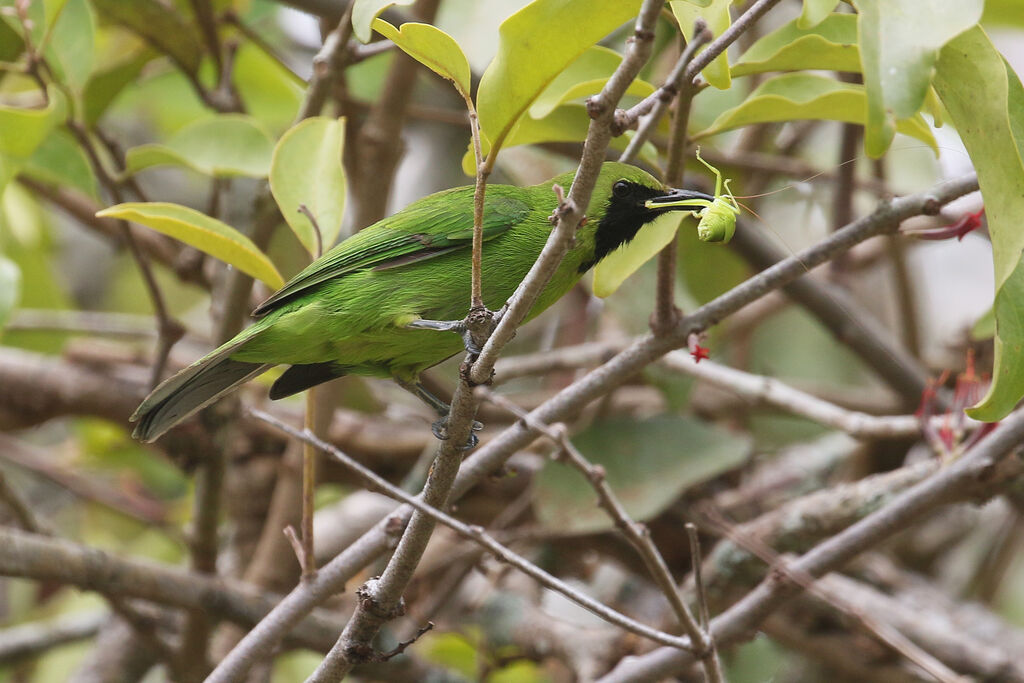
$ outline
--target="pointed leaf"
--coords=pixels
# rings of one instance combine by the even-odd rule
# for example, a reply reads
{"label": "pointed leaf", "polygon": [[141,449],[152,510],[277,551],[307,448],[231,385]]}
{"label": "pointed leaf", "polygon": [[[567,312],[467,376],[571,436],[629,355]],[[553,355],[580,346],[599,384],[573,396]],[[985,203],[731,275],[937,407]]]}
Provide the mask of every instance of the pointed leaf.
{"label": "pointed leaf", "polygon": [[[609,78],[622,61],[622,56],[613,50],[596,44],[590,48],[558,75],[538,97],[529,109],[529,115],[536,119],[545,117],[561,104],[599,93]],[[625,94],[644,97],[654,92],[655,88],[648,82],[636,79],[630,85]]]}
{"label": "pointed leaf", "polygon": [[[731,18],[729,10],[732,0],[714,0],[706,7],[698,7],[689,2],[677,0],[669,4],[678,22],[681,31],[688,41],[693,38],[694,21],[698,18],[703,18],[707,23],[708,27],[716,38],[722,34],[731,24]],[[727,90],[731,84],[731,79],[727,51],[723,51],[720,55],[713,60],[701,73],[710,85],[722,90]]]}
{"label": "pointed leaf", "polygon": [[796,21],[800,29],[808,29],[813,27],[825,20],[835,9],[840,0],[804,0],[801,16]]}
{"label": "pointed leaf", "polygon": [[399,48],[436,73],[453,83],[464,99],[469,100],[471,91],[470,70],[468,60],[459,45],[450,35],[431,25],[420,23],[403,23],[400,29],[381,19],[374,19],[373,28],[396,44]]}
{"label": "pointed leaf", "polygon": [[393,5],[411,5],[416,0],[355,0],[353,5],[351,18],[354,34],[362,43],[369,43],[372,37],[372,25],[377,16],[387,8]]}
{"label": "pointed leaf", "polygon": [[774,71],[823,70],[859,72],[861,67],[859,51],[857,45],[857,16],[850,14],[833,14],[812,28],[801,29],[796,21],[790,22],[755,42],[732,68],[732,76],[737,76]]}
{"label": "pointed leaf", "polygon": [[[867,104],[864,86],[840,82],[828,77],[811,74],[796,73],[779,76],[764,82],[741,104],[722,113],[709,128],[694,135],[695,140],[739,127],[757,123],[806,119],[832,120],[864,124]],[[925,142],[938,154],[938,148],[927,122],[919,114],[897,123],[896,130]]]}
{"label": "pointed leaf", "polygon": [[481,128],[488,146],[502,147],[513,128],[534,101],[563,69],[610,32],[635,16],[640,6],[640,0],[624,0],[608,3],[594,3],[589,0],[535,0],[504,21],[499,30],[499,43],[497,55],[482,76],[477,97],[477,105]]}
{"label": "pointed leaf", "polygon": [[593,277],[593,293],[600,298],[606,298],[615,292],[626,279],[673,241],[681,225],[681,219],[686,214],[674,213],[663,214],[649,224],[644,226],[631,241],[609,254],[595,266]]}
{"label": "pointed leaf", "polygon": [[246,176],[259,178],[266,177],[269,172],[274,143],[269,134],[251,117],[234,114],[226,114],[198,121],[178,131],[166,144],[148,144],[129,149],[126,155],[126,173],[133,174],[150,167],[165,165],[173,165],[185,167],[212,176]]}
{"label": "pointed leaf", "polygon": [[923,105],[939,49],[957,35],[978,23],[983,9],[984,0],[936,0],[926,3],[915,0],[856,0],[862,65],[868,100],[868,111],[865,133],[865,149],[870,156],[877,158],[888,149],[896,129],[895,121],[913,116]]}
{"label": "pointed leaf", "polygon": [[[688,417],[665,416],[641,421],[621,418],[601,421],[573,438],[574,445],[592,462],[603,467],[609,484],[633,519],[644,521],[655,517],[689,487],[708,480],[740,465],[748,456],[750,447],[748,439]],[[615,527],[612,521],[597,505],[593,487],[576,469],[551,459],[535,477],[534,507],[538,520],[544,527],[579,533],[603,531]]]}
{"label": "pointed leaf", "polygon": [[275,290],[283,286],[284,280],[267,256],[246,236],[224,223],[193,209],[172,203],[147,202],[121,204],[99,211],[96,216],[124,219],[150,228],[188,244],[216,258],[265,283]]}
{"label": "pointed leaf", "polygon": [[316,219],[321,231],[323,250],[328,249],[336,240],[341,228],[346,195],[346,182],[342,159],[346,120],[323,117],[313,117],[302,121],[284,134],[275,149],[269,177],[272,193],[288,224],[312,256],[317,257],[318,242],[313,225],[305,215],[299,212],[300,205],[305,205]]}
{"label": "pointed leaf", "polygon": [[1019,79],[980,27],[975,27],[957,37],[942,49],[936,65],[935,87],[965,145],[977,172],[992,242],[995,276],[995,356],[992,386],[982,401],[967,412],[977,420],[994,421],[1003,418],[1024,395],[1024,314],[1020,305],[1024,298],[1024,232],[1020,228],[1020,217],[1024,215],[1024,107],[1024,90]]}

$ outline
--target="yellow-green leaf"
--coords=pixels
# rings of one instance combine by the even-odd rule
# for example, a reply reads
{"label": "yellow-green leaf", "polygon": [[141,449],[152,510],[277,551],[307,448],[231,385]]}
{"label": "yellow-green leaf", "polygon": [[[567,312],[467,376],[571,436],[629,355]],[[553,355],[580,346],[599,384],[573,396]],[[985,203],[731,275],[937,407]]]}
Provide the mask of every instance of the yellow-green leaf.
{"label": "yellow-green leaf", "polygon": [[[828,77],[811,74],[796,73],[782,75],[764,82],[741,104],[722,113],[709,128],[694,135],[692,139],[698,139],[743,126],[764,122],[812,119],[834,120],[860,124],[865,124],[867,103],[863,86],[840,82]],[[896,124],[896,130],[925,142],[938,154],[938,148],[929,127],[919,113]]]}
{"label": "yellow-green leaf", "polygon": [[924,4],[918,0],[856,0],[862,68],[868,99],[868,110],[865,133],[865,148],[870,157],[880,157],[888,148],[896,131],[896,121],[911,117],[921,109],[932,78],[936,58],[943,45],[978,22],[981,16],[985,0],[932,0]]}
{"label": "yellow-green leaf", "polygon": [[609,254],[595,266],[593,278],[593,293],[600,298],[606,298],[615,292],[626,279],[673,241],[681,224],[680,214],[670,212],[658,217],[652,222],[642,228],[632,240]]}
{"label": "yellow-green leaf", "polygon": [[502,147],[513,128],[534,101],[563,69],[610,32],[635,16],[641,4],[639,0],[622,0],[606,3],[595,3],[590,0],[535,0],[504,21],[499,30],[499,42],[497,54],[482,76],[477,97],[477,108],[486,146]]}
{"label": "yellow-green leaf", "polygon": [[798,25],[801,29],[808,29],[813,27],[825,20],[833,11],[840,1],[838,0],[804,0],[801,15],[796,21]]}
{"label": "yellow-green leaf", "polygon": [[0,106],[0,192],[5,187],[7,182],[16,175],[21,168],[58,124],[63,121],[67,113],[67,102],[65,96],[56,87],[50,87],[47,92],[48,101],[45,107],[33,109],[14,107]]}
{"label": "yellow-green leaf", "polygon": [[284,285],[284,280],[268,257],[246,236],[224,223],[191,208],[171,203],[157,202],[122,203],[98,212],[96,216],[123,219],[145,226],[181,241],[228,264],[276,289]]}
{"label": "yellow-green leaf", "polygon": [[[558,75],[538,97],[529,109],[529,115],[536,119],[545,117],[561,104],[599,93],[609,78],[622,61],[622,56],[613,50],[596,44],[590,48]],[[636,78],[627,89],[626,94],[644,98],[655,91],[654,85]]]}
{"label": "yellow-green leaf", "polygon": [[[698,7],[689,2],[677,0],[669,3],[671,8],[679,24],[681,31],[688,41],[693,38],[694,21],[698,18],[703,18],[715,37],[720,36],[731,24],[731,18],[729,10],[732,0],[713,0],[707,7]],[[709,84],[721,90],[727,90],[731,85],[731,78],[727,52],[724,51],[702,70],[702,74]]]}
{"label": "yellow-green leaf", "polygon": [[833,14],[812,28],[802,29],[796,21],[790,22],[757,40],[732,67],[731,73],[734,77],[773,71],[823,70],[859,72],[861,67],[859,51],[857,45],[857,17],[851,14]]}
{"label": "yellow-green leaf", "polygon": [[204,174],[221,177],[240,176],[263,178],[269,173],[274,143],[268,132],[253,118],[237,114],[226,114],[200,120],[185,127],[173,135],[166,144],[147,144],[129,149],[126,155],[126,172],[132,174],[151,167],[165,165],[175,165],[191,169]]}
{"label": "yellow-green leaf", "polygon": [[272,193],[286,221],[312,256],[317,257],[318,242],[313,225],[305,215],[299,212],[300,205],[305,205],[315,217],[320,228],[323,248],[328,249],[336,240],[341,228],[346,196],[346,182],[342,159],[346,120],[323,117],[313,117],[302,121],[284,134],[275,149],[269,177]]}
{"label": "yellow-green leaf", "polygon": [[993,251],[995,278],[995,355],[992,384],[987,395],[967,412],[975,419],[994,422],[1009,413],[1024,395],[1024,269],[1024,231],[1019,228],[1024,211],[1024,90],[1019,79],[980,27],[974,27],[951,41],[941,50],[936,66],[934,86],[962,139],[978,174]]}
{"label": "yellow-green leaf", "polygon": [[393,5],[411,5],[416,0],[354,0],[351,18],[354,34],[362,43],[368,43],[372,37],[372,25],[377,16],[387,8]]}
{"label": "yellow-green leaf", "polygon": [[431,25],[420,23],[403,23],[399,29],[381,19],[374,19],[372,27],[409,55],[455,85],[464,99],[469,100],[471,91],[470,69],[468,61],[460,46],[450,35]]}

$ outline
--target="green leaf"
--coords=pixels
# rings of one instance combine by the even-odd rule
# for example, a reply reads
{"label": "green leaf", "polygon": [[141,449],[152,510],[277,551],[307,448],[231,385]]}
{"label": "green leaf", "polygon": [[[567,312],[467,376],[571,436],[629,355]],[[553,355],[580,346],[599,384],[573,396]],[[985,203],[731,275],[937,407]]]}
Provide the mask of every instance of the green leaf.
{"label": "green leaf", "polygon": [[95,199],[99,199],[97,183],[91,166],[83,150],[70,133],[62,129],[58,129],[51,132],[24,165],[21,173],[54,185],[74,188]]}
{"label": "green leaf", "polygon": [[411,5],[415,0],[355,0],[352,6],[352,19],[353,33],[362,42],[367,44],[371,40],[373,23],[377,16],[387,8],[393,5]]}
{"label": "green leaf", "polygon": [[275,143],[266,130],[250,117],[236,114],[225,114],[200,120],[178,131],[166,144],[147,144],[129,149],[126,155],[126,173],[133,174],[150,167],[165,165],[175,165],[191,169],[212,176],[246,176],[260,178],[268,176]]}
{"label": "green leaf", "polygon": [[275,290],[283,286],[284,280],[267,256],[246,236],[226,224],[193,209],[172,203],[154,202],[122,203],[98,212],[96,216],[124,219],[150,228],[181,241],[228,264],[253,277],[262,281]]}
{"label": "green leaf", "polygon": [[[574,445],[593,463],[605,469],[607,481],[633,519],[644,521],[657,515],[687,488],[721,474],[741,464],[749,454],[750,445],[746,438],[688,417],[664,416],[642,421],[620,418],[600,422],[573,438]],[[545,527],[574,532],[596,532],[613,528],[613,522],[597,505],[593,487],[576,469],[556,461],[548,461],[535,478],[534,510],[540,523]]]}
{"label": "green leaf", "polygon": [[870,157],[880,157],[888,148],[896,131],[896,121],[909,118],[922,108],[932,77],[936,58],[942,45],[979,22],[985,0],[936,0],[926,3],[915,0],[856,0],[862,69],[868,98],[868,111],[865,133],[865,148]]}
{"label": "green leaf", "polygon": [[85,86],[82,99],[83,109],[83,116],[87,125],[92,126],[96,123],[118,95],[139,76],[145,66],[156,57],[156,53],[148,48],[128,58],[93,74]]}
{"label": "green leaf", "polygon": [[4,327],[17,304],[19,299],[21,286],[21,272],[16,263],[0,254],[0,331]]}
{"label": "green leaf", "polygon": [[626,0],[608,3],[594,3],[589,0],[535,0],[500,24],[498,53],[482,76],[477,96],[477,106],[481,128],[488,147],[501,148],[514,127],[534,101],[563,69],[610,32],[636,15],[640,5],[639,0]]}
{"label": "green leaf", "polygon": [[129,3],[122,0],[91,0],[93,6],[102,18],[125,27],[168,56],[187,73],[196,74],[205,51],[192,24],[166,4],[157,0],[133,0]]}
{"label": "green leaf", "polygon": [[[831,78],[812,74],[795,73],[782,75],[764,82],[741,104],[722,113],[709,128],[694,135],[695,140],[743,126],[764,122],[809,119],[833,120],[861,124],[865,124],[867,103],[864,87],[856,84],[842,83]],[[926,122],[919,114],[897,123],[896,130],[925,142],[938,154],[938,147]]]}
{"label": "green leaf", "polygon": [[[669,4],[678,22],[681,31],[688,41],[693,38],[694,21],[698,18],[703,18],[715,37],[719,36],[732,24],[729,10],[732,0],[713,0],[707,7],[698,7],[689,2],[677,0]],[[731,85],[731,79],[727,51],[723,51],[720,55],[713,60],[701,73],[710,85],[722,90],[728,90]]]}
{"label": "green leaf", "polygon": [[374,29],[393,42],[406,53],[444,78],[451,81],[465,100],[470,102],[471,90],[471,74],[468,60],[459,45],[450,35],[431,25],[420,23],[403,23],[400,29],[381,19],[375,19],[372,25]]}
{"label": "green leaf", "polygon": [[32,109],[0,106],[0,191],[4,188],[9,180],[14,177],[56,126],[63,121],[67,113],[67,104],[65,96],[56,87],[49,87],[48,92],[48,103],[44,108]]}
{"label": "green leaf", "polygon": [[593,294],[601,298],[606,298],[618,290],[622,283],[645,263],[659,253],[662,249],[673,241],[680,227],[683,214],[672,212],[664,214],[642,228],[632,240],[609,254],[596,265],[593,276]]}
{"label": "green leaf", "polygon": [[973,341],[982,341],[993,338],[996,333],[996,326],[995,311],[994,307],[990,307],[982,316],[977,319],[970,331],[970,339]]}
{"label": "green leaf", "polygon": [[299,212],[299,206],[304,204],[313,214],[322,232],[322,244],[325,251],[333,244],[339,234],[343,217],[346,193],[346,182],[342,159],[345,130],[345,120],[325,117],[312,117],[301,122],[284,134],[274,151],[269,178],[273,195],[284,217],[301,242],[313,257],[318,256],[318,242],[314,228],[307,217]]}
{"label": "green leaf", "polygon": [[995,421],[1009,413],[1024,395],[1024,302],[1024,231],[1019,228],[1024,211],[1024,91],[1018,78],[979,26],[957,37],[942,49],[936,64],[935,87],[962,139],[978,174],[992,244],[995,276],[995,355],[992,384],[987,395],[967,413],[978,420]]}
{"label": "green leaf", "polygon": [[[622,56],[613,50],[596,44],[590,48],[558,75],[551,83],[537,98],[529,109],[529,115],[536,119],[544,118],[561,104],[599,93],[609,78],[622,61]],[[648,82],[636,78],[630,85],[625,94],[644,97],[654,92],[655,88]]]}
{"label": "green leaf", "polygon": [[826,19],[834,11],[840,0],[804,0],[801,15],[796,21],[800,29],[808,29],[817,25]]}
{"label": "green leaf", "polygon": [[859,72],[861,68],[859,51],[857,45],[857,16],[850,14],[833,14],[812,28],[802,29],[796,21],[790,22],[755,42],[732,68],[731,72],[734,77],[773,71],[823,70]]}
{"label": "green leaf", "polygon": [[254,43],[244,43],[236,54],[232,80],[247,113],[269,129],[278,133],[288,128],[295,119],[307,86],[305,82]]}
{"label": "green leaf", "polygon": [[94,45],[95,19],[92,9],[86,0],[67,0],[52,29],[52,35],[46,51],[48,62],[58,72],[58,79],[76,93],[82,92],[91,74],[94,62]]}
{"label": "green leaf", "polygon": [[20,32],[16,31],[12,25],[0,17],[0,61],[13,62],[17,60],[23,52],[24,46],[24,41]]}

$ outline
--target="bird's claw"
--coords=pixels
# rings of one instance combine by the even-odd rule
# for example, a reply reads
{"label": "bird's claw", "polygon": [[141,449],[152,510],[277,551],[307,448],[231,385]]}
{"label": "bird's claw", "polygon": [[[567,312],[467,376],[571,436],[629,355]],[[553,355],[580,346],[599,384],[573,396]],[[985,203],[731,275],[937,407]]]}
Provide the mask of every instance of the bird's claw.
{"label": "bird's claw", "polygon": [[[449,436],[448,431],[448,417],[445,416],[432,423],[431,430],[434,436],[438,439],[444,441],[448,440]],[[483,429],[483,424],[474,420],[472,424],[470,433],[466,444],[458,449],[462,451],[469,451],[476,447],[479,443],[479,439],[475,433]]]}

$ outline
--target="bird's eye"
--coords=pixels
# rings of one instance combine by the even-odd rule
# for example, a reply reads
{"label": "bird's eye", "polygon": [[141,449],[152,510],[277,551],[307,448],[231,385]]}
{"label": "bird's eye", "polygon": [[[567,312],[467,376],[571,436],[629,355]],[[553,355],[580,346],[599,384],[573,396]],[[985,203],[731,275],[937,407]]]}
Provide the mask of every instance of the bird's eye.
{"label": "bird's eye", "polygon": [[624,180],[620,180],[615,182],[612,188],[614,196],[620,198],[624,197],[628,195],[630,191],[629,183]]}

